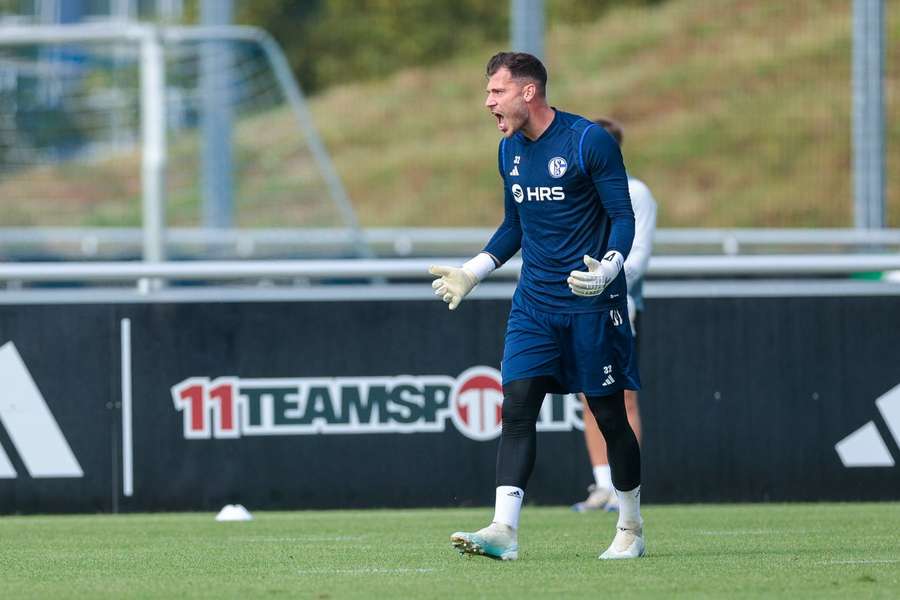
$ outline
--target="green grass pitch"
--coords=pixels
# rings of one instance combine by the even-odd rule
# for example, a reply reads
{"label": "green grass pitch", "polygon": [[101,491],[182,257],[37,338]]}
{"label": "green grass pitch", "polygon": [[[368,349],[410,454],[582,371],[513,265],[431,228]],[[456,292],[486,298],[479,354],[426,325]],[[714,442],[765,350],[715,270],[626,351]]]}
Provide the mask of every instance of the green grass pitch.
{"label": "green grass pitch", "polygon": [[596,557],[611,539],[615,522],[613,514],[578,514],[556,507],[527,507],[522,514],[519,561],[507,563],[476,557],[461,557],[449,546],[448,535],[458,529],[477,529],[489,521],[491,509],[258,512],[252,522],[216,523],[212,514],[156,514],[69,516],[0,517],[0,598],[131,597],[178,598],[266,597],[337,598],[495,598],[599,597],[698,598],[821,598],[900,597],[900,503],[647,506],[644,512],[648,554],[642,560],[601,562]]}

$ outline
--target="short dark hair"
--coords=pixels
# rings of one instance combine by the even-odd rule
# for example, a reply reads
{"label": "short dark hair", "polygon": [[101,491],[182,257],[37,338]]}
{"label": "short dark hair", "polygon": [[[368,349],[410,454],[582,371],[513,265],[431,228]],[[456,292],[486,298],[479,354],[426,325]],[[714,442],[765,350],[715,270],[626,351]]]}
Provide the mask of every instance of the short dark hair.
{"label": "short dark hair", "polygon": [[488,61],[486,69],[486,76],[491,77],[502,68],[508,69],[512,77],[518,79],[529,79],[534,81],[537,85],[540,96],[546,96],[547,74],[546,68],[538,58],[528,53],[501,52],[496,54]]}
{"label": "short dark hair", "polygon": [[621,125],[617,122],[611,119],[601,117],[594,120],[594,123],[603,127],[617,142],[621,147],[623,140],[623,131]]}

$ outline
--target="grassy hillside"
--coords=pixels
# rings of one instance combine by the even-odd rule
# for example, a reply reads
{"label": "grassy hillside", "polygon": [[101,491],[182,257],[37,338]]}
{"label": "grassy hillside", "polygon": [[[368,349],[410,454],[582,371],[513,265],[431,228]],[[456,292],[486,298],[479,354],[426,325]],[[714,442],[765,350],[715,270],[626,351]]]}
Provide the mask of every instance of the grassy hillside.
{"label": "grassy hillside", "polygon": [[[611,114],[626,126],[625,156],[629,170],[649,183],[660,201],[662,226],[839,226],[852,224],[852,184],[850,176],[850,26],[847,2],[805,2],[809,10],[782,10],[765,3],[731,0],[720,2],[670,2],[659,9],[621,10],[596,23],[553,29],[547,41],[551,79],[549,91],[552,104],[586,115]],[[480,107],[484,93],[472,83],[490,50],[449,65],[440,72],[409,72],[379,87],[366,107],[352,108],[364,90],[343,89],[332,95],[333,104],[320,105],[319,113],[365,222],[376,224],[440,222],[451,224],[476,224],[494,221],[500,216],[495,125]],[[900,27],[895,13],[892,23],[890,65],[900,58]],[[891,146],[892,189],[898,189],[900,152]],[[900,199],[892,195],[894,225],[900,225]],[[890,140],[900,140],[900,121],[894,118]],[[345,156],[344,145],[354,147],[360,158]],[[390,143],[399,133],[409,138],[406,144]],[[895,68],[889,89],[898,89]],[[378,160],[361,160],[367,151]],[[340,119],[325,118],[337,111]]]}
{"label": "grassy hillside", "polygon": [[[788,3],[747,0],[672,0],[657,8],[625,8],[612,11],[596,22],[552,27],[546,39],[552,105],[588,116],[609,115],[622,121],[626,130],[624,153],[629,171],[648,182],[660,202],[660,225],[668,227],[852,226],[852,197],[850,129],[851,2],[847,0],[806,0]],[[498,131],[483,106],[483,62],[500,47],[481,47],[436,68],[407,70],[381,82],[342,85],[312,99],[316,120],[364,226],[491,226],[501,218],[502,204],[496,158]],[[337,221],[324,187],[287,110],[276,110],[242,120],[236,128],[238,222],[246,226],[297,226],[326,224]],[[88,167],[49,167],[0,180],[0,224],[114,225],[139,223],[139,157],[124,156]],[[890,226],[900,227],[900,112],[896,98],[900,82],[900,11],[888,11],[888,218]],[[172,139],[169,223],[194,224],[198,221],[197,140],[193,134]]]}

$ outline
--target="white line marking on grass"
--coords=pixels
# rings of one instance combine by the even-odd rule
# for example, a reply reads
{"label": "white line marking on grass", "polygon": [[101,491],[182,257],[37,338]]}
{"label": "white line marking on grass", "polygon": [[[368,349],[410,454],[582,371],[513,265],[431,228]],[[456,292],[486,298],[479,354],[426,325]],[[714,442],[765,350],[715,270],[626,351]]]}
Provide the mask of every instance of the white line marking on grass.
{"label": "white line marking on grass", "polygon": [[711,531],[703,531],[697,532],[701,535],[714,536],[743,535],[764,535],[773,533],[773,530],[713,530]]}
{"label": "white line marking on grass", "polygon": [[296,571],[300,575],[324,575],[357,574],[391,574],[414,573],[430,573],[438,571],[438,569],[430,568],[393,568],[371,567],[361,567],[350,569],[329,569],[325,568],[319,569],[309,569]]}
{"label": "white line marking on grass", "polygon": [[311,535],[307,536],[281,537],[248,537],[230,538],[234,541],[253,543],[264,543],[295,542],[303,543],[310,542],[353,542],[365,539],[365,536],[332,536]]}
{"label": "white line marking on grass", "polygon": [[818,564],[888,564],[900,562],[900,559],[851,559],[849,560],[840,560],[824,561]]}

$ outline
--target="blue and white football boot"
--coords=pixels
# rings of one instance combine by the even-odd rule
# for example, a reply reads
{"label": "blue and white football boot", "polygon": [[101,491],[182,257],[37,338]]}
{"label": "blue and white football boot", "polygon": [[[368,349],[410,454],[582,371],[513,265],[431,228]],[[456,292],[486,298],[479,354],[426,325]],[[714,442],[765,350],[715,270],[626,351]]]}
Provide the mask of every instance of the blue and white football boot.
{"label": "blue and white football boot", "polygon": [[450,537],[451,545],[462,554],[478,555],[499,560],[517,560],[518,554],[517,533],[515,529],[503,524],[492,522],[490,525],[473,533],[463,532],[453,533]]}

